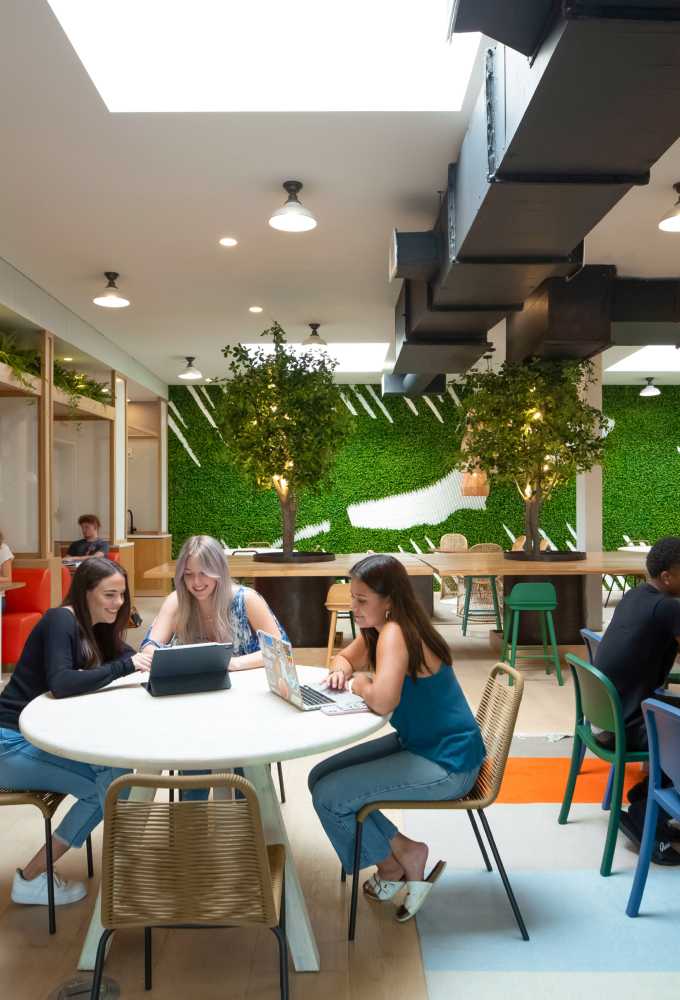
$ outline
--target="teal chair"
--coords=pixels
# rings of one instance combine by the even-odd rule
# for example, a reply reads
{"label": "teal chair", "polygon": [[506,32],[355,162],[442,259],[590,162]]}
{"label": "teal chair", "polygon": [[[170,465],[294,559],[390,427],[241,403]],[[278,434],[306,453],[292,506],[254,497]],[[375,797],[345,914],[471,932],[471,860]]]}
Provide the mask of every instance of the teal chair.
{"label": "teal chair", "polygon": [[[492,612],[495,619],[496,629],[500,632],[502,628],[496,576],[491,575],[477,576],[464,576],[465,595],[462,628],[462,635],[466,635],[468,625],[471,620],[479,620],[488,621]],[[489,589],[493,608],[485,607],[472,607],[471,602],[475,585]],[[470,547],[469,552],[503,552],[502,547],[496,543],[479,543]]]}
{"label": "teal chair", "polygon": [[[515,668],[518,660],[543,660],[546,665],[546,673],[550,673],[550,667],[554,667],[558,682],[561,687],[564,683],[562,675],[552,613],[557,607],[557,598],[555,588],[550,582],[517,583],[505,601],[505,627],[501,659]],[[539,614],[543,647],[543,654],[518,652],[518,642],[520,618],[522,612],[533,612]],[[552,650],[548,652],[548,636]],[[511,651],[508,657],[508,645]]]}
{"label": "teal chair", "polygon": [[[573,747],[570,770],[558,822],[566,825],[585,747],[596,756],[614,766],[608,827],[600,869],[600,875],[610,876],[619,823],[626,763],[648,761],[647,751],[625,751],[625,728],[619,695],[611,681],[598,669],[575,655],[568,653],[565,658],[572,668],[576,709]],[[615,750],[609,750],[601,746],[596,740],[590,724],[615,734]]]}

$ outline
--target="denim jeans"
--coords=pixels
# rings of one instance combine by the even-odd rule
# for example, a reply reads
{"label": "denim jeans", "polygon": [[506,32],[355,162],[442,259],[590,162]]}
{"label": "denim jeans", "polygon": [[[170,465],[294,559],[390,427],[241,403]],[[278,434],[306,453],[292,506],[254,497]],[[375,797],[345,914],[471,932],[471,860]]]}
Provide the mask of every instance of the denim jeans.
{"label": "denim jeans", "polygon": [[[402,749],[395,732],[379,739],[352,747],[316,765],[309,774],[308,782],[316,812],[345,870],[351,871],[353,866],[357,811],[366,803],[383,800],[443,800],[459,798],[467,793],[474,785],[479,768],[460,773],[451,772],[421,756]],[[391,854],[390,842],[398,832],[397,828],[377,810],[365,820],[363,827],[361,867],[381,863]]]}
{"label": "denim jeans", "polygon": [[66,814],[54,832],[55,836],[72,847],[80,847],[102,819],[104,801],[108,787],[115,778],[128,772],[124,769],[92,765],[52,755],[33,746],[18,731],[0,727],[0,786],[10,790],[31,790],[50,791],[74,796],[76,801]]}

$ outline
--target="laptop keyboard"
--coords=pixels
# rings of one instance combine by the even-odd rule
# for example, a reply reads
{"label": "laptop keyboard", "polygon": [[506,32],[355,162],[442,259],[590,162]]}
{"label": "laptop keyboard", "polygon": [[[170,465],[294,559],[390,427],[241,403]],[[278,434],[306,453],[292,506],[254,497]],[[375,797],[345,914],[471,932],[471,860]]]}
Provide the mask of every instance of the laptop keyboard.
{"label": "laptop keyboard", "polygon": [[312,706],[330,704],[334,704],[333,700],[315,689],[305,685],[301,685],[300,688],[304,704]]}

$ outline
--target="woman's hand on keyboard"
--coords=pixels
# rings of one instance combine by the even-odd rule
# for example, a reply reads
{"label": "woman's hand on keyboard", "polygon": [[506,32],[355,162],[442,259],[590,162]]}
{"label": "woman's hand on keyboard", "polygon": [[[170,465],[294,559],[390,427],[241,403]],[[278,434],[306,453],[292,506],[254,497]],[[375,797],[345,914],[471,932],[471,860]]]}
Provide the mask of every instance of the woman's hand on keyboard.
{"label": "woman's hand on keyboard", "polygon": [[327,686],[333,690],[340,691],[344,690],[346,688],[348,679],[344,671],[340,669],[335,669],[337,670],[330,671],[327,678]]}

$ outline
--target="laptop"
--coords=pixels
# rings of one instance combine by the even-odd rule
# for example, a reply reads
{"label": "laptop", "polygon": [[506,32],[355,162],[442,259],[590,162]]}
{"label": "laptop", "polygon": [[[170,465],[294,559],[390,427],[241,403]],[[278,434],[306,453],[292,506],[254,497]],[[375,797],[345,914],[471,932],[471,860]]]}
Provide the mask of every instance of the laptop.
{"label": "laptop", "polygon": [[290,643],[258,629],[257,635],[259,640],[269,687],[272,692],[302,711],[311,711],[334,706],[344,711],[366,711],[367,707],[362,698],[347,691],[336,692],[326,687],[324,682],[317,684],[300,684]]}
{"label": "laptop", "polygon": [[231,684],[228,669],[233,649],[232,643],[199,643],[160,648],[154,651],[148,682],[143,685],[151,696],[162,696],[215,691],[230,688]]}

